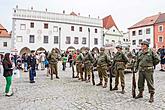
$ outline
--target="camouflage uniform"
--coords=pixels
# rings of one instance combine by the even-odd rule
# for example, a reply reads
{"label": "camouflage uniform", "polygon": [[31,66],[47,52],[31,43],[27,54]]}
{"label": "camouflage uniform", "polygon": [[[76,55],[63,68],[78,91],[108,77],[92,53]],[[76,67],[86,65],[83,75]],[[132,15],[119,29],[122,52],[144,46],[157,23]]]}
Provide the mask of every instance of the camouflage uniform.
{"label": "camouflage uniform", "polygon": [[[113,61],[112,65],[116,66],[115,67],[115,70],[114,71],[116,76],[115,77],[115,87],[111,90],[118,90],[119,78],[120,77],[121,84],[122,88],[122,92],[120,93],[124,94],[125,91],[124,90],[125,85],[124,74],[124,70],[128,61],[128,60],[125,55],[124,55],[122,51],[118,51],[115,55],[113,59]],[[122,47],[120,46],[115,47],[118,48],[122,49]]]}
{"label": "camouflage uniform", "polygon": [[58,74],[57,67],[58,61],[60,58],[58,54],[55,49],[52,49],[51,53],[48,55],[48,59],[51,70],[51,81],[53,78],[53,74],[55,74],[57,79],[59,79]]}
{"label": "camouflage uniform", "polygon": [[[143,96],[144,87],[145,79],[146,79],[149,92],[151,95],[150,94],[150,98],[149,102],[153,102],[153,96],[155,92],[154,83],[153,76],[154,70],[153,66],[159,63],[159,59],[157,55],[150,49],[147,48],[147,51],[144,52],[142,51],[138,53],[137,60],[135,64],[136,71],[139,70],[139,74],[138,83],[139,94],[136,96],[136,100],[138,98],[142,98]],[[142,45],[144,44],[148,46],[149,46],[149,43],[147,41],[143,41],[142,44]]]}
{"label": "camouflage uniform", "polygon": [[100,48],[100,53],[97,59],[97,70],[99,75],[100,83],[99,83],[95,86],[99,86],[102,85],[103,77],[105,82],[105,83],[103,87],[104,88],[108,87],[107,86],[108,79],[107,70],[107,66],[109,65],[110,61],[110,59],[104,52],[105,49],[104,48]]}
{"label": "camouflage uniform", "polygon": [[[84,56],[83,60],[84,64],[85,78],[86,82],[90,82],[91,70],[92,64],[94,61],[94,59],[91,53],[90,53],[88,48],[86,48],[86,52],[87,51]],[[88,80],[87,78],[88,75]]]}
{"label": "camouflage uniform", "polygon": [[76,65],[77,77],[78,75],[78,78],[80,73],[80,78],[78,79],[83,80],[83,69],[82,71],[83,66],[82,68],[83,64],[82,66],[83,57],[82,53],[78,53],[77,56],[76,61]]}

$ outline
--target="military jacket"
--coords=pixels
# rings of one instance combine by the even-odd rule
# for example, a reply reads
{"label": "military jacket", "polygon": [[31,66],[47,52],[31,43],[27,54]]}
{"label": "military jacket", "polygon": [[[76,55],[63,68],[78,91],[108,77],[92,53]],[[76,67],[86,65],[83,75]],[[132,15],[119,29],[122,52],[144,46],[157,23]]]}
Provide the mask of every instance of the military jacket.
{"label": "military jacket", "polygon": [[148,49],[146,53],[145,51],[145,53],[141,51],[141,53],[140,51],[137,57],[137,60],[135,64],[136,68],[140,68],[151,67],[156,66],[159,62],[159,58],[154,52],[149,49]]}
{"label": "military jacket", "polygon": [[76,60],[77,63],[82,63],[83,59],[83,55],[80,53],[81,54],[77,55]]}
{"label": "military jacket", "polygon": [[48,56],[48,60],[50,64],[57,64],[59,59],[60,59],[58,55],[58,53],[50,53]]}
{"label": "military jacket", "polygon": [[84,63],[88,64],[86,63],[90,64],[88,63],[93,63],[94,61],[94,59],[91,53],[89,52],[85,54],[83,59]]}
{"label": "military jacket", "polygon": [[102,66],[107,66],[110,62],[110,58],[104,53],[100,55],[99,55],[97,59],[97,65]]}
{"label": "military jacket", "polygon": [[128,61],[128,60],[124,54],[122,53],[124,52],[117,52],[114,57],[113,60],[112,66],[113,65],[114,65],[116,69],[125,69],[126,65]]}

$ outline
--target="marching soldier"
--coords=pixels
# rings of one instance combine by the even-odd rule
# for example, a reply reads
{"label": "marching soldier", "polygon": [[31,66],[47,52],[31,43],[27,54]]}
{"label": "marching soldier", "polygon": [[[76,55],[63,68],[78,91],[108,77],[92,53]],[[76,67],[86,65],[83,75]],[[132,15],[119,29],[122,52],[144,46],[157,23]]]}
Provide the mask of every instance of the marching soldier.
{"label": "marching soldier", "polygon": [[[99,76],[100,82],[95,86],[102,86],[103,84],[103,88],[106,88],[107,86],[108,81],[107,68],[108,64],[109,66],[110,61],[109,57],[104,53],[105,49],[106,48],[101,47],[100,49],[100,53],[97,59],[97,69]],[[104,86],[103,83],[103,78],[104,80]]]}
{"label": "marching soldier", "polygon": [[115,70],[114,71],[116,76],[115,77],[115,87],[111,90],[118,90],[119,78],[120,76],[121,85],[122,89],[121,93],[124,94],[125,92],[124,88],[125,86],[124,70],[128,61],[128,60],[124,54],[123,54],[122,50],[122,46],[118,45],[117,47],[116,45],[117,53],[115,55],[113,59],[112,65],[116,66],[115,67]]}
{"label": "marching soldier", "polygon": [[137,72],[139,69],[139,73],[138,84],[139,93],[135,98],[135,99],[142,98],[143,96],[144,86],[145,80],[146,78],[148,88],[150,95],[149,103],[150,101],[150,103],[154,102],[154,92],[155,94],[154,82],[153,77],[154,69],[153,67],[157,65],[159,63],[159,59],[157,55],[152,50],[148,48],[149,46],[149,42],[147,41],[143,41],[141,44],[141,48],[142,50],[138,53],[137,60],[135,64],[135,71]]}
{"label": "marching soldier", "polygon": [[58,62],[58,61],[60,58],[57,51],[55,51],[57,50],[53,48],[51,52],[48,56],[48,60],[50,65],[51,71],[51,80],[53,80],[53,74],[55,74],[57,79],[59,79],[58,74],[57,66]]}
{"label": "marching soldier", "polygon": [[[83,69],[82,71],[83,66],[82,68],[83,64],[82,66],[83,57],[82,52],[81,54],[80,50],[77,50],[76,64],[76,67],[77,75],[80,81],[81,79],[83,82]],[[80,78],[79,76],[80,73]]]}
{"label": "marching soldier", "polygon": [[[90,82],[91,72],[91,68],[92,64],[94,61],[94,59],[92,55],[89,51],[89,50],[88,46],[85,50],[84,59],[83,60],[84,64],[85,78],[85,79],[87,83]],[[88,80],[87,78],[88,76]]]}

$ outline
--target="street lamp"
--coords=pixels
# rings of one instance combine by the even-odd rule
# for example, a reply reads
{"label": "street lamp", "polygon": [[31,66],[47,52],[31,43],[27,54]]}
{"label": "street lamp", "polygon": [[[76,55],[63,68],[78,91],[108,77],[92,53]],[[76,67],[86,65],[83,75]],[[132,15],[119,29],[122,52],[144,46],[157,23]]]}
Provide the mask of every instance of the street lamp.
{"label": "street lamp", "polygon": [[59,49],[61,52],[61,27],[59,27]]}
{"label": "street lamp", "polygon": [[103,30],[103,32],[103,46],[105,46],[104,44],[105,34]]}
{"label": "street lamp", "polygon": [[90,50],[90,28],[88,28],[88,47]]}

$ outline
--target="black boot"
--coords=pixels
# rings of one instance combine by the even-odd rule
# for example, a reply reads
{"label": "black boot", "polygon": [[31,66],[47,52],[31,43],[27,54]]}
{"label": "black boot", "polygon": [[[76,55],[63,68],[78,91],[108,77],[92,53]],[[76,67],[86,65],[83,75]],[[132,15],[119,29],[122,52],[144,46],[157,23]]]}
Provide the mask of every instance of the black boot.
{"label": "black boot", "polygon": [[126,93],[125,92],[124,87],[122,87],[121,95],[122,94]]}
{"label": "black boot", "polygon": [[108,87],[107,86],[107,82],[106,81],[103,87],[104,88]]}
{"label": "black boot", "polygon": [[51,74],[51,80],[53,80],[53,74]]}
{"label": "black boot", "polygon": [[154,93],[151,93],[150,96],[149,102],[151,103],[154,102]]}
{"label": "black boot", "polygon": [[116,85],[112,90],[112,91],[117,90],[118,90],[118,87]]}
{"label": "black boot", "polygon": [[139,92],[139,93],[135,98],[135,99],[142,98],[143,98],[143,92]]}

